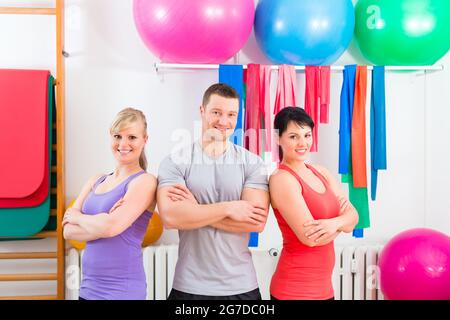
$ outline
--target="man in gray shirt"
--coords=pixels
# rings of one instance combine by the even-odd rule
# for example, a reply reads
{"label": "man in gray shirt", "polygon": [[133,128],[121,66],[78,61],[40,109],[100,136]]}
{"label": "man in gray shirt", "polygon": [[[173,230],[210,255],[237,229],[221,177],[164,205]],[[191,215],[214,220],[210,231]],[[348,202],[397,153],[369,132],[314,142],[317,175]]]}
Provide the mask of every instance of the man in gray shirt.
{"label": "man in gray shirt", "polygon": [[260,157],[228,141],[236,126],[239,109],[239,96],[233,88],[224,84],[214,84],[206,90],[200,110],[202,121],[202,139],[166,157],[159,166],[157,202],[159,211],[165,227],[179,230],[179,254],[174,277],[173,288],[168,299],[198,300],[203,299],[215,299],[256,300],[261,298],[250,252],[248,248],[249,232],[261,232],[264,228],[267,218],[269,206],[268,179],[267,171]]}

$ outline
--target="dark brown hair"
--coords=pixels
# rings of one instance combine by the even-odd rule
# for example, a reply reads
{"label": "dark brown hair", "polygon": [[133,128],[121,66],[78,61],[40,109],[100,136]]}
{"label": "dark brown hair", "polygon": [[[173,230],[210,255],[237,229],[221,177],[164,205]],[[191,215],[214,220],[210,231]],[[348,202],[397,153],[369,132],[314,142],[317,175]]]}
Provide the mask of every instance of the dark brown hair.
{"label": "dark brown hair", "polygon": [[209,102],[211,95],[215,94],[222,97],[227,98],[235,99],[239,100],[240,99],[239,95],[236,91],[235,89],[228,85],[223,83],[217,83],[212,85],[205,91],[205,92],[203,96],[202,105],[205,107]]}
{"label": "dark brown hair", "polygon": [[[294,122],[300,126],[305,126],[310,127],[312,131],[314,127],[314,122],[311,118],[305,111],[305,110],[299,107],[286,107],[277,113],[274,120],[274,129],[278,131],[278,136],[281,137],[283,133],[287,130],[288,125],[290,122]],[[281,162],[283,155],[281,147],[279,147],[279,158]]]}

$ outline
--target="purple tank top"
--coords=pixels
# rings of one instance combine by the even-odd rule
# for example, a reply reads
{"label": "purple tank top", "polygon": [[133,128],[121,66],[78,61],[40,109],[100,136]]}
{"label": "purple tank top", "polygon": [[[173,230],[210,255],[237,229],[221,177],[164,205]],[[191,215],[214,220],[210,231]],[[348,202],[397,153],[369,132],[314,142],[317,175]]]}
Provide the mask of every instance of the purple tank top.
{"label": "purple tank top", "polygon": [[[87,242],[82,259],[82,279],[80,291],[80,297],[89,300],[142,300],[146,298],[146,282],[141,245],[152,213],[145,210],[133,224],[119,235],[109,238],[102,238]],[[130,176],[110,191],[99,194],[94,193],[96,189],[109,175],[102,176],[94,185],[83,204],[82,209],[83,214],[94,215],[100,213],[108,213],[114,204],[126,194],[129,182],[146,171],[142,171]]]}

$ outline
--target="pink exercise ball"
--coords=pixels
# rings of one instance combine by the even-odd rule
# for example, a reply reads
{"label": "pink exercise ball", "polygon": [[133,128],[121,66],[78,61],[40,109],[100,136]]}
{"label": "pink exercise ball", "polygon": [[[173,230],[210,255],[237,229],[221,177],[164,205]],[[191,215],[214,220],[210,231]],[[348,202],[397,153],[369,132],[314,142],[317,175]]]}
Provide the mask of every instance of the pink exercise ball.
{"label": "pink exercise ball", "polygon": [[164,62],[179,63],[221,63],[226,61],[236,54],[243,46],[249,37],[253,25],[255,10],[254,0],[134,0],[133,10],[135,23],[140,36],[149,49]]}
{"label": "pink exercise ball", "polygon": [[381,290],[387,299],[392,300],[450,300],[450,237],[443,233],[431,229],[421,228],[417,228],[402,232],[391,239],[382,250],[379,260]]}

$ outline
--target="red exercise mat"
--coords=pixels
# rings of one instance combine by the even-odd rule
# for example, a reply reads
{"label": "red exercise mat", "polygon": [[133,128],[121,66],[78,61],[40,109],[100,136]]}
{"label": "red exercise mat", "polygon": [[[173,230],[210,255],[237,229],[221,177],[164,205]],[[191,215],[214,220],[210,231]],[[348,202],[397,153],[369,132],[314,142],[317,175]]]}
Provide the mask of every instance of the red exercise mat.
{"label": "red exercise mat", "polygon": [[[48,150],[45,154],[45,161],[44,178],[41,184],[37,190],[33,193],[26,197],[22,198],[0,198],[0,208],[23,208],[34,207],[40,205],[47,199],[49,192],[50,185],[50,180],[49,169],[51,166],[49,156],[49,144],[51,132],[51,129],[49,133],[49,123],[50,119],[48,119],[46,127],[47,137],[45,144],[45,150]],[[52,104],[48,104],[48,108],[52,108]]]}
{"label": "red exercise mat", "polygon": [[2,131],[0,138],[0,144],[2,151],[0,158],[0,198],[9,198],[20,199],[25,198],[38,191],[44,183],[48,159],[46,145],[48,138],[47,128],[48,116],[48,81],[49,71],[31,70],[0,70],[0,127]]}
{"label": "red exercise mat", "polygon": [[47,198],[49,193],[50,183],[50,176],[49,172],[51,165],[51,160],[49,157],[49,152],[51,152],[51,147],[49,150],[49,146],[51,139],[52,129],[50,125],[52,117],[53,99],[53,78],[49,77],[47,81],[47,93],[48,91],[47,100],[47,108],[48,112],[46,124],[46,135],[45,148],[47,151],[45,154],[46,159],[45,160],[44,178],[42,183],[38,189],[32,194],[24,198],[17,199],[15,198],[0,198],[0,208],[24,208],[35,207],[41,205]]}

